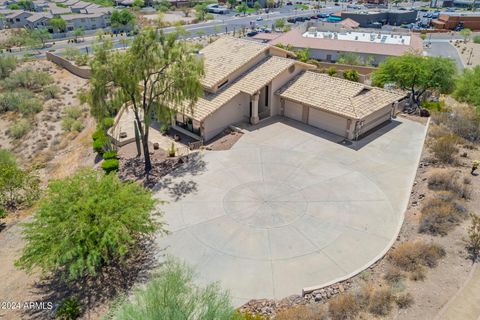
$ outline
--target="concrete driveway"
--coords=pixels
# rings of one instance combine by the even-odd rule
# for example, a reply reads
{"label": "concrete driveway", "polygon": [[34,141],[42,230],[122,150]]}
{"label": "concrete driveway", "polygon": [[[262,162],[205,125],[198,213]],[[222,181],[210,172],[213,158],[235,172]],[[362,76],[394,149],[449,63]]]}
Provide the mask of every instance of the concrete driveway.
{"label": "concrete driveway", "polygon": [[196,268],[201,283],[219,281],[224,288],[229,289],[237,306],[253,298],[280,298],[302,292],[302,288],[323,286],[352,276],[371,265],[387,251],[395,240],[401,226],[422,148],[426,127],[416,122],[398,119],[357,143],[346,145],[341,144],[342,138],[291,120],[276,118],[250,129],[230,151],[203,151],[158,185],[156,196],[169,202],[161,206],[168,228],[172,233],[166,237],[159,237],[157,243],[161,249],[160,260],[165,253],[181,258]]}

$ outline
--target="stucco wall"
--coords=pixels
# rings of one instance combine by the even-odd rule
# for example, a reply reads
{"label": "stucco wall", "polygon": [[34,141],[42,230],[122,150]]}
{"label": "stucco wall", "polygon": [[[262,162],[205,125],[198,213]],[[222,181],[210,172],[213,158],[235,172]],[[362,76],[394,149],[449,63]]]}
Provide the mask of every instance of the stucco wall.
{"label": "stucco wall", "polygon": [[339,135],[343,137],[347,137],[347,118],[343,117],[333,114],[311,107],[309,113],[308,124],[335,134]]}
{"label": "stucco wall", "polygon": [[364,125],[361,129],[359,133],[359,134],[363,134],[379,125],[388,120],[391,118],[392,109],[392,105],[388,105],[381,109],[374,112],[364,119]]}
{"label": "stucco wall", "polygon": [[204,141],[208,141],[213,138],[229,126],[235,123],[249,121],[250,111],[249,107],[250,103],[250,96],[241,92],[234,98],[205,119],[203,126],[203,135]]}
{"label": "stucco wall", "polygon": [[89,68],[76,66],[69,61],[59,56],[53,54],[49,52],[46,52],[46,54],[47,60],[51,61],[61,66],[73,74],[78,76],[82,78],[89,79],[91,76],[91,69]]}
{"label": "stucco wall", "polygon": [[271,101],[271,115],[277,115],[281,114],[281,106],[280,97],[274,93],[276,92],[291,79],[303,70],[306,70],[300,66],[295,65],[295,69],[291,74],[289,70],[286,70],[278,75],[275,79],[272,80],[270,92],[270,97],[269,101]]}

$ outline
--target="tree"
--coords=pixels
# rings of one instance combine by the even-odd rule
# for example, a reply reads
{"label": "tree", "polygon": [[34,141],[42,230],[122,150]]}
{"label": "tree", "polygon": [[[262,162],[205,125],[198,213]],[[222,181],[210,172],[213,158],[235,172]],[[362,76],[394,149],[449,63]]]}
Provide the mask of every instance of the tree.
{"label": "tree", "polygon": [[298,60],[299,60],[302,62],[307,62],[310,58],[310,50],[307,48],[303,48],[305,49],[300,49],[295,51],[294,53],[296,54]]}
{"label": "tree", "polygon": [[231,9],[235,7],[237,5],[238,1],[236,0],[228,0],[228,3]]}
{"label": "tree", "polygon": [[76,28],[73,30],[73,34],[75,38],[75,41],[77,41],[79,37],[83,37],[85,33],[84,32],[83,28],[79,27],[81,28]]}
{"label": "tree", "polygon": [[282,29],[284,28],[286,24],[286,19],[284,18],[280,18],[282,19],[278,19],[274,21],[274,27],[277,29]]}
{"label": "tree", "polygon": [[168,258],[153,279],[147,283],[145,287],[136,290],[131,300],[126,301],[118,307],[112,313],[113,318],[118,320],[137,319],[152,320],[163,319],[204,319],[227,320],[238,320],[242,319],[231,304],[228,293],[221,290],[218,284],[210,284],[205,287],[196,286],[193,270],[189,267],[171,258]]}
{"label": "tree", "polygon": [[464,38],[464,42],[466,43],[471,35],[472,33],[471,29],[466,28],[464,29],[463,29],[459,32],[461,36],[465,37]]}
{"label": "tree", "polygon": [[275,0],[267,0],[266,3],[266,4],[268,8],[274,8],[275,6]]}
{"label": "tree", "polygon": [[410,98],[415,108],[421,105],[422,95],[428,90],[437,91],[441,93],[450,93],[454,87],[454,78],[457,72],[455,64],[451,58],[423,56],[410,53],[397,57],[392,57],[385,60],[373,74],[372,83],[377,86],[383,87],[385,84],[392,83],[402,89],[411,91]]}
{"label": "tree", "polygon": [[145,5],[144,0],[134,0],[132,4],[132,8],[133,7],[137,9],[143,8]]}
{"label": "tree", "polygon": [[346,53],[341,53],[338,57],[336,61],[340,64],[355,65],[363,65],[363,61],[361,60],[360,56],[354,53],[348,52],[344,52]]}
{"label": "tree", "polygon": [[248,6],[244,3],[243,2],[235,8],[238,13],[242,13],[244,16],[248,10]]}
{"label": "tree", "polygon": [[60,272],[64,280],[74,280],[86,276],[94,276],[108,263],[123,263],[131,248],[137,244],[139,240],[155,231],[157,226],[152,219],[151,214],[155,208],[156,201],[148,190],[133,182],[124,183],[114,174],[104,175],[91,169],[85,169],[66,179],[50,181],[45,197],[41,199],[33,221],[25,224],[24,234],[26,243],[21,256],[16,265],[28,271],[37,266],[45,273],[52,272]]}
{"label": "tree", "polygon": [[475,214],[471,214],[471,224],[468,229],[467,249],[470,251],[472,259],[475,262],[478,258],[480,254],[480,216],[479,216]]}
{"label": "tree", "polygon": [[21,169],[12,158],[5,154],[3,150],[2,160],[0,168],[0,209],[9,210],[15,210],[26,206],[30,206],[39,196],[39,178],[28,171]]}
{"label": "tree", "polygon": [[41,43],[43,49],[45,46],[46,41],[52,38],[52,36],[48,31],[46,28],[40,28],[31,31],[30,36],[35,41]]}
{"label": "tree", "polygon": [[60,17],[55,17],[51,19],[48,22],[54,31],[55,32],[65,32],[67,25],[66,21],[64,19]]}
{"label": "tree", "polygon": [[257,13],[261,11],[260,10],[262,9],[262,7],[258,1],[255,1],[254,5],[253,6],[254,9]]}
{"label": "tree", "polygon": [[176,112],[186,112],[186,108],[192,107],[198,98],[203,92],[199,79],[203,74],[203,62],[194,55],[191,47],[186,42],[177,40],[177,33],[166,34],[150,29],[146,29],[135,38],[131,47],[125,52],[113,53],[106,48],[95,54],[92,65],[91,94],[93,98],[90,100],[94,114],[101,115],[109,112],[109,107],[104,100],[122,101],[132,107],[142,143],[146,175],[151,169],[151,164],[149,150],[149,129],[151,121],[151,113],[163,119]]}
{"label": "tree", "polygon": [[457,78],[455,88],[453,95],[456,99],[462,102],[466,102],[475,105],[480,112],[480,66],[476,66],[474,69],[465,68],[461,76]]}
{"label": "tree", "polygon": [[110,21],[112,28],[117,29],[131,29],[134,27],[135,23],[135,17],[133,13],[126,9],[121,9],[123,10],[114,10],[111,15],[110,17]]}
{"label": "tree", "polygon": [[196,14],[196,18],[200,21],[202,21],[206,20],[207,6],[207,4],[205,3],[200,3],[202,4],[197,4],[195,7]]}
{"label": "tree", "polygon": [[185,17],[189,17],[191,10],[192,9],[188,6],[181,6],[180,9],[184,14]]}
{"label": "tree", "polygon": [[348,69],[344,71],[343,74],[344,79],[351,81],[358,82],[359,80],[359,75],[358,71],[352,69]]}

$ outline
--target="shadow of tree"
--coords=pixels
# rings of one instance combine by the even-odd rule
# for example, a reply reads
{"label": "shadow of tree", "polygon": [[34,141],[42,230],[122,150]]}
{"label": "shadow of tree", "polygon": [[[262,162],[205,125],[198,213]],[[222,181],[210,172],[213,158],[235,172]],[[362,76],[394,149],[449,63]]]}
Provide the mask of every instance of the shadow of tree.
{"label": "shadow of tree", "polygon": [[4,230],[6,227],[6,223],[2,222],[0,222],[0,232]]}
{"label": "shadow of tree", "polygon": [[156,260],[153,252],[157,252],[153,238],[148,238],[143,240],[130,250],[129,256],[122,262],[117,261],[104,266],[101,271],[94,277],[84,277],[73,282],[65,281],[61,271],[53,274],[48,275],[35,284],[34,292],[43,296],[43,301],[53,302],[54,306],[53,310],[43,310],[37,309],[25,310],[24,315],[30,319],[48,319],[54,316],[55,310],[63,300],[74,297],[79,302],[82,314],[85,315],[95,308],[110,301],[120,294],[126,294],[132,287],[135,283],[143,283],[148,280],[149,272],[159,266],[157,258]]}

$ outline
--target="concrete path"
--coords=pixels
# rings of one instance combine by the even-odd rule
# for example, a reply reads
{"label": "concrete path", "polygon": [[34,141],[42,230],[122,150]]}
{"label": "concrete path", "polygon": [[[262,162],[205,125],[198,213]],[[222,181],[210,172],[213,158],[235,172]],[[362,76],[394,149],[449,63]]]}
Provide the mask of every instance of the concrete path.
{"label": "concrete path", "polygon": [[476,264],[471,272],[469,278],[464,285],[445,307],[441,310],[439,314],[434,320],[455,320],[459,319],[466,320],[480,320],[480,268]]}
{"label": "concrete path", "polygon": [[304,287],[322,286],[350,277],[368,267],[388,250],[398,234],[408,200],[423,144],[426,127],[418,123],[405,120],[394,121],[361,141],[347,146],[340,144],[341,138],[293,121],[274,118],[254,128],[242,137],[232,150],[199,153],[182,168],[174,172],[158,185],[157,197],[170,203],[161,206],[171,234],[167,237],[157,239],[162,250],[159,257],[166,253],[179,257],[195,267],[202,283],[220,281],[222,286],[230,290],[238,306],[251,298],[279,298],[293,294],[300,294]]}

